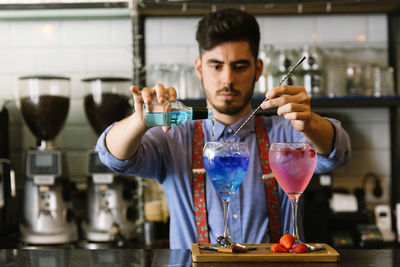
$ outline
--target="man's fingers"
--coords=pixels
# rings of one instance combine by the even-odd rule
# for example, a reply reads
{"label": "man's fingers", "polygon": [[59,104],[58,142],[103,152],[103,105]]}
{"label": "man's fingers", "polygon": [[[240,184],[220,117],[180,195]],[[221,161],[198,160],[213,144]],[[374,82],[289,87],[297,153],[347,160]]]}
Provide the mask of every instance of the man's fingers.
{"label": "man's fingers", "polygon": [[283,95],[294,95],[303,92],[305,93],[305,90],[303,86],[282,85],[271,89],[267,91],[266,96],[269,99],[275,98],[280,96]]}
{"label": "man's fingers", "polygon": [[169,99],[171,101],[176,101],[177,97],[177,95],[176,91],[174,87],[170,87],[166,89],[168,93]]}
{"label": "man's fingers", "polygon": [[141,93],[144,103],[149,104],[151,101],[152,90],[146,87],[141,90]]}
{"label": "man's fingers", "polygon": [[305,112],[294,112],[284,113],[283,115],[286,120],[296,120],[307,121],[311,119],[311,112],[307,111],[303,111]]}
{"label": "man's fingers", "polygon": [[277,109],[277,113],[278,115],[282,115],[286,113],[295,112],[305,112],[310,111],[310,107],[309,105],[294,103],[289,103],[282,106],[281,106]]}
{"label": "man's fingers", "polygon": [[143,103],[144,101],[140,90],[134,85],[133,84],[130,89],[133,95],[134,101],[137,103]]}
{"label": "man's fingers", "polygon": [[168,132],[171,127],[172,126],[162,126],[162,130],[165,132]]}
{"label": "man's fingers", "polygon": [[305,90],[304,86],[293,86],[283,85],[270,89],[266,94],[267,100],[262,103],[261,108],[264,109],[280,107],[288,103],[299,103],[308,104],[310,103],[310,99]]}
{"label": "man's fingers", "polygon": [[131,88],[131,92],[137,97],[141,96],[143,102],[147,104],[151,102],[154,97],[156,97],[158,101],[158,102],[162,103],[166,100],[176,101],[177,97],[176,90],[172,87],[165,88],[163,84],[159,83],[152,88],[148,88],[146,87],[139,91],[139,90],[136,86],[132,86]]}
{"label": "man's fingers", "polygon": [[289,103],[293,103],[308,104],[310,103],[309,97],[305,94],[298,94],[294,95],[284,95],[274,98],[269,99],[263,102],[261,106],[261,108],[265,109],[270,108],[280,107]]}
{"label": "man's fingers", "polygon": [[133,84],[130,88],[131,92],[136,95],[140,95],[140,92],[138,88],[134,85]]}
{"label": "man's fingers", "polygon": [[161,83],[157,83],[159,84],[156,84],[154,88],[157,96],[158,101],[161,103],[165,102],[163,101],[169,98],[165,95],[166,91],[166,90],[162,84]]}

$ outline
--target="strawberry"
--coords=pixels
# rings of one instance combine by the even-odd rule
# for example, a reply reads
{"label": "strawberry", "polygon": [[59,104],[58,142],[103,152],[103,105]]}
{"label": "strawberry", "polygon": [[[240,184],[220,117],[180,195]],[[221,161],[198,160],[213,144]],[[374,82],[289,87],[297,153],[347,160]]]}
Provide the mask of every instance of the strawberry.
{"label": "strawberry", "polygon": [[316,151],[314,149],[310,149],[308,152],[310,158],[314,158],[316,155]]}
{"label": "strawberry", "polygon": [[302,243],[296,245],[288,251],[291,251],[289,252],[296,253],[303,253],[307,252],[308,249],[306,245]]}
{"label": "strawberry", "polygon": [[294,237],[290,234],[288,233],[284,235],[280,238],[280,239],[279,243],[288,250],[291,249],[295,241]]}
{"label": "strawberry", "polygon": [[287,250],[285,247],[278,243],[272,245],[270,250],[272,251],[270,252],[279,253],[284,252],[288,252],[288,248]]}

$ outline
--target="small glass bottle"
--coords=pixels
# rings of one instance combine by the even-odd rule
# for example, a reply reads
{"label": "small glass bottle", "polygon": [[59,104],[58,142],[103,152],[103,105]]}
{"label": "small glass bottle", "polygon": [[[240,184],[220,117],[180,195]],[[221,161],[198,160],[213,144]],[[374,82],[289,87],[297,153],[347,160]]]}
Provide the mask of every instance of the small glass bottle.
{"label": "small glass bottle", "polygon": [[167,100],[160,104],[157,100],[153,100],[150,104],[143,104],[143,119],[146,124],[150,126],[176,126],[181,124],[189,120],[214,119],[214,115],[211,108],[201,107],[189,107],[185,106],[182,102],[178,101],[171,102]]}

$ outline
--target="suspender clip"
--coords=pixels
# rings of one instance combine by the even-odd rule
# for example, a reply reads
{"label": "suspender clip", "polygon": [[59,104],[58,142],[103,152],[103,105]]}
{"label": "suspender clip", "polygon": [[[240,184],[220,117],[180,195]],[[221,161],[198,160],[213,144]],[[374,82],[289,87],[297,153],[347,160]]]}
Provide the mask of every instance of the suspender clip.
{"label": "suspender clip", "polygon": [[201,169],[194,169],[192,170],[193,174],[202,174],[206,173],[206,172],[204,168],[199,168]]}
{"label": "suspender clip", "polygon": [[264,180],[272,178],[274,178],[274,174],[273,173],[269,173],[267,174],[263,174],[262,177],[263,181]]}

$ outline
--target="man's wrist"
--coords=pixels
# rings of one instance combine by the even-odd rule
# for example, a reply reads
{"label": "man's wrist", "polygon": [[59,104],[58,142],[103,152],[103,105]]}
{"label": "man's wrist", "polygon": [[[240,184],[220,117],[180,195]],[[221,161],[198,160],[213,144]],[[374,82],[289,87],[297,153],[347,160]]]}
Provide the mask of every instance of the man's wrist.
{"label": "man's wrist", "polygon": [[148,126],[144,121],[141,114],[134,112],[131,116],[134,123],[135,127],[139,127],[137,129],[142,131],[143,133],[150,129],[151,127],[152,126]]}
{"label": "man's wrist", "polygon": [[312,113],[312,119],[308,128],[303,134],[306,138],[317,150],[319,154],[327,155],[331,153],[333,149],[334,137],[334,128],[330,121],[322,117],[315,113]]}

